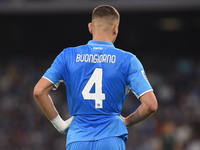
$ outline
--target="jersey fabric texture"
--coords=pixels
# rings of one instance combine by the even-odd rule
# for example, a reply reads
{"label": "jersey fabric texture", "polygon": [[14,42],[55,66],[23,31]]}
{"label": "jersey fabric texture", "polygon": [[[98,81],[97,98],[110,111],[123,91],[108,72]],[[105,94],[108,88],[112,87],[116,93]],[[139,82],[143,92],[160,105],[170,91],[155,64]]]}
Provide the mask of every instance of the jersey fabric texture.
{"label": "jersey fabric texture", "polygon": [[122,107],[131,89],[138,98],[145,93],[153,90],[147,79],[142,65],[135,55],[125,51],[115,48],[112,42],[90,40],[86,45],[64,49],[56,58],[49,69],[46,72],[43,77],[47,79],[54,84],[57,89],[61,81],[65,82],[66,86],[68,105],[71,116],[75,116],[69,128],[67,135],[67,144],[78,141],[92,141],[114,136],[124,136],[124,140],[126,141],[127,129],[125,124],[119,115],[121,114]]}
{"label": "jersey fabric texture", "polygon": [[108,137],[110,138],[105,138],[100,140],[92,141],[88,141],[74,142],[69,144],[66,150],[79,150],[81,146],[81,150],[125,150],[126,148],[125,149],[125,144],[123,138],[119,137]]}

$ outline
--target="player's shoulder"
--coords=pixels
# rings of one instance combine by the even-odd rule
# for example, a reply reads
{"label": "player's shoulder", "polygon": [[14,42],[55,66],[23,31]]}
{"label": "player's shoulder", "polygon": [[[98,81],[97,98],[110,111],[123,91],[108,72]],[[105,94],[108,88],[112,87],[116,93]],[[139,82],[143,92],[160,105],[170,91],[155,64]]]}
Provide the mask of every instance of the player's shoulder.
{"label": "player's shoulder", "polygon": [[127,59],[127,57],[131,59],[132,58],[136,58],[136,56],[132,53],[128,51],[118,48],[115,48],[115,51],[121,55],[122,57],[126,57]]}
{"label": "player's shoulder", "polygon": [[128,51],[123,50],[118,48],[115,49],[120,52],[120,55],[119,55],[121,59],[126,60],[124,62],[125,64],[129,64],[130,66],[134,66],[132,65],[137,66],[141,66],[141,62],[140,61],[136,55]]}

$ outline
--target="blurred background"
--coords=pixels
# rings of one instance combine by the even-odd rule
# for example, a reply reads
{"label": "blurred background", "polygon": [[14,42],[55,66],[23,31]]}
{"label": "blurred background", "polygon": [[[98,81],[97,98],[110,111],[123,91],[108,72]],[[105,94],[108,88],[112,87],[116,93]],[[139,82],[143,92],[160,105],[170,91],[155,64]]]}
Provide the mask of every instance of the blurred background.
{"label": "blurred background", "polygon": [[[34,100],[32,92],[35,85],[44,73],[50,66],[56,56],[66,47],[82,45],[87,43],[91,38],[87,25],[90,21],[93,8],[101,4],[110,4],[117,8],[121,15],[121,19],[118,37],[115,43],[115,46],[124,50],[131,52],[137,56],[143,64],[148,78],[153,88],[158,100],[159,106],[158,110],[152,117],[141,123],[129,129],[129,139],[126,145],[127,150],[200,150],[200,62],[199,58],[200,42],[200,0],[110,0],[106,1],[94,0],[25,0],[0,0],[0,150],[65,150],[65,135],[59,134],[57,131],[46,118]],[[55,104],[61,115],[66,120],[69,116],[65,88],[62,83],[57,91],[52,91],[51,95],[54,100]],[[126,116],[135,110],[141,104],[131,92],[123,108],[122,115]]]}

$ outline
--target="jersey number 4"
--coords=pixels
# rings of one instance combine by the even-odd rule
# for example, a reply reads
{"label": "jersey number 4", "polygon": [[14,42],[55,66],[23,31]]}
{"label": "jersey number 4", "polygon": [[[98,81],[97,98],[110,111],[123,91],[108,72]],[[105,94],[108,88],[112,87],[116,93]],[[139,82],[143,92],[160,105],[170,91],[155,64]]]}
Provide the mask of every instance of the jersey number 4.
{"label": "jersey number 4", "polygon": [[[82,91],[83,98],[86,100],[95,100],[95,108],[103,108],[103,100],[105,100],[105,93],[102,93],[102,82],[103,72],[102,68],[96,68]],[[90,93],[91,89],[92,88],[95,83],[95,91],[94,93]]]}

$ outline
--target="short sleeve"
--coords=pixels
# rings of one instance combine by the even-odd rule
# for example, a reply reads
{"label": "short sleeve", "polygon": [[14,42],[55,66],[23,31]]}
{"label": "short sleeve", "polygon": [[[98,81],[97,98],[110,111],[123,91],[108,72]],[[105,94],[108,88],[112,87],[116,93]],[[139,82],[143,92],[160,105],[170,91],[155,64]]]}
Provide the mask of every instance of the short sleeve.
{"label": "short sleeve", "polygon": [[55,89],[59,86],[60,82],[61,82],[65,79],[63,79],[65,64],[64,66],[65,62],[64,55],[64,51],[60,53],[56,58],[49,69],[47,70],[43,76],[45,78],[54,84],[55,88],[53,89]]}
{"label": "short sleeve", "polygon": [[137,58],[135,55],[133,55],[130,61],[129,70],[127,81],[127,83],[129,87],[136,96],[138,98],[142,96],[144,94],[150,91],[154,91],[153,90],[145,74],[144,68],[143,67],[141,63]]}

